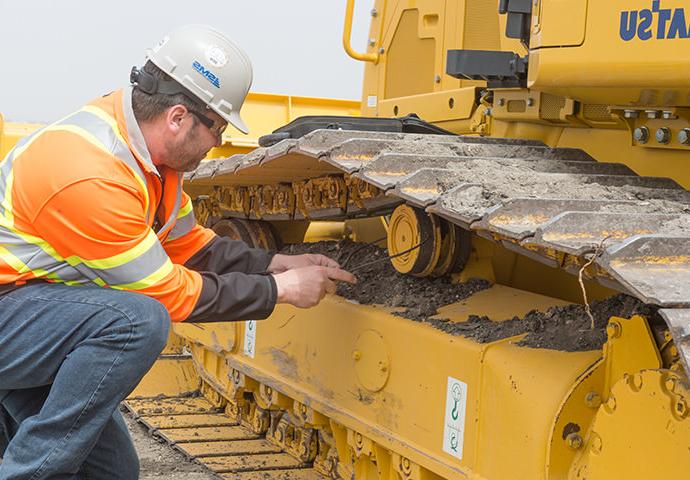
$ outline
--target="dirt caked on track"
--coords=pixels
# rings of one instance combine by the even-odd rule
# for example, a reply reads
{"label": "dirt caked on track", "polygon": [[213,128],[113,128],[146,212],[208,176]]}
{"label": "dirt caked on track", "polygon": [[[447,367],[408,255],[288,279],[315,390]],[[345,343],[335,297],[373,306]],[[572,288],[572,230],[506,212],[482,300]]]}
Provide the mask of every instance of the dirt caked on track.
{"label": "dirt caked on track", "polygon": [[592,301],[591,310],[595,320],[594,329],[583,305],[576,304],[549,308],[545,312],[533,310],[521,318],[501,319],[490,319],[485,316],[472,315],[464,322],[455,322],[434,317],[440,307],[463,300],[491,286],[488,281],[481,279],[471,279],[464,283],[453,283],[449,276],[436,278],[429,277],[421,278],[401,274],[395,270],[387,258],[387,250],[375,245],[346,241],[331,241],[290,245],[282,250],[286,254],[319,253],[335,259],[346,269],[351,271],[359,278],[356,286],[340,282],[337,292],[340,296],[364,305],[377,304],[401,310],[394,314],[408,319],[426,323],[449,334],[467,337],[481,343],[486,343],[526,334],[518,345],[534,348],[545,348],[566,351],[583,351],[600,349],[606,340],[605,328],[611,316],[629,317],[638,314],[651,318],[656,317],[654,309],[629,296],[620,294],[601,301]]}

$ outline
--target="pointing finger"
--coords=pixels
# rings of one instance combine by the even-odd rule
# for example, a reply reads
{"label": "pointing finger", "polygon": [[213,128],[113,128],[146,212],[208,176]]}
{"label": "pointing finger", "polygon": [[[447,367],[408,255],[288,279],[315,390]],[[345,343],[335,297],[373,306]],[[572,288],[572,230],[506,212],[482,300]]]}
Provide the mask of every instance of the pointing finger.
{"label": "pointing finger", "polygon": [[356,277],[351,273],[345,270],[338,268],[327,268],[326,271],[327,276],[332,280],[342,281],[353,284],[357,283]]}

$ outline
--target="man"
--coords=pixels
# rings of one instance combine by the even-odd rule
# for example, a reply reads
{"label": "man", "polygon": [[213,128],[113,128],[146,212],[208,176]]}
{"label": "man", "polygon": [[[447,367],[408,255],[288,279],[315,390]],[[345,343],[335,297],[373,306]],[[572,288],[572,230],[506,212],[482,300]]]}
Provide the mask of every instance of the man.
{"label": "man", "polygon": [[355,282],[355,278],[327,257],[273,255],[216,235],[195,223],[190,199],[182,190],[182,172],[194,170],[211,147],[219,145],[227,121],[245,133],[247,129],[238,113],[251,84],[251,65],[243,51],[220,33],[204,25],[179,28],[150,51],[143,70],[132,69],[132,87],[108,95],[20,142],[0,165],[0,412],[5,418],[0,437],[6,437],[0,479],[88,478],[101,479],[138,479],[138,461],[118,406],[152,365],[166,341],[170,321],[200,322],[267,318],[277,302],[310,308],[335,289],[335,281]]}

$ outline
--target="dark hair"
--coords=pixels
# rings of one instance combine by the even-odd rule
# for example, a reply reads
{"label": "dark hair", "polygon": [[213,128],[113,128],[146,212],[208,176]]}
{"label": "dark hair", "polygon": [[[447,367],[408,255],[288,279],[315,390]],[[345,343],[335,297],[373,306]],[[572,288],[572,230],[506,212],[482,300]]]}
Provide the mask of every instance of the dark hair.
{"label": "dark hair", "polygon": [[[187,109],[196,111],[203,110],[198,101],[195,101],[187,95],[180,93],[171,95],[159,93],[149,94],[143,91],[135,86],[132,93],[132,105],[135,117],[140,122],[145,122],[155,119],[169,108],[175,105],[184,105]],[[171,81],[171,77],[150,61],[147,61],[143,68],[144,71],[152,75],[158,80]],[[195,116],[193,118],[194,123],[198,122]]]}

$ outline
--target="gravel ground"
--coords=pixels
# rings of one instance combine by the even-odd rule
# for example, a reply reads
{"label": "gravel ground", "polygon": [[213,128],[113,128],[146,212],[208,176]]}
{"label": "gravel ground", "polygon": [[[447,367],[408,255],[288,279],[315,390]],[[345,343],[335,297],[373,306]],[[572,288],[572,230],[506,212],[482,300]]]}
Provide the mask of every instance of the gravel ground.
{"label": "gravel ground", "polygon": [[140,460],[140,480],[209,480],[218,478],[204,467],[188,460],[178,452],[166,444],[161,442],[149,435],[146,428],[134,420],[130,414],[125,411],[124,416],[133,438]]}

